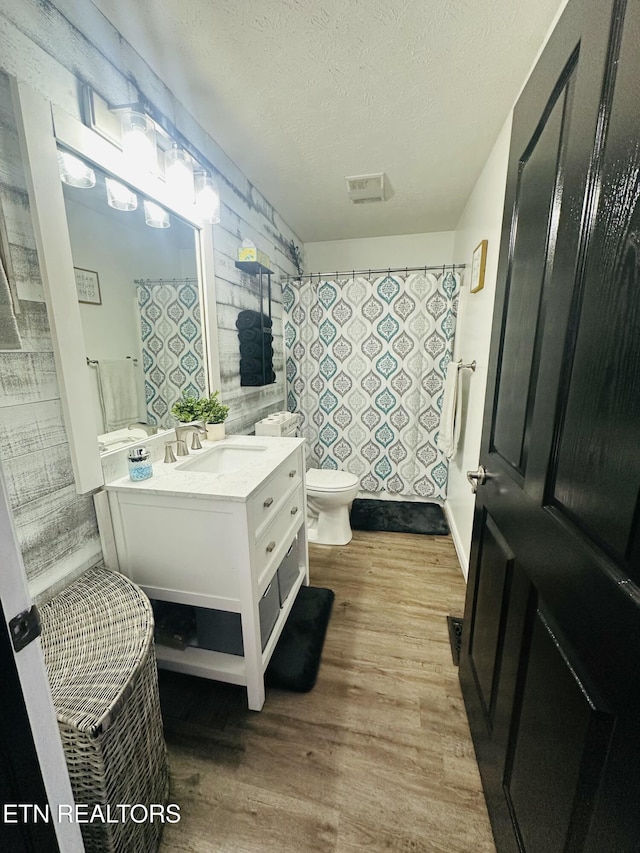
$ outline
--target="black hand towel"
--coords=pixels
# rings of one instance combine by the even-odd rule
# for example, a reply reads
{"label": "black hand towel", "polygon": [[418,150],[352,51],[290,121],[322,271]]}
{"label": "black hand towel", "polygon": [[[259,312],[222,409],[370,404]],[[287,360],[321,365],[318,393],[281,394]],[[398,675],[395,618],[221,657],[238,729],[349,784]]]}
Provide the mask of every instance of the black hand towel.
{"label": "black hand towel", "polygon": [[241,375],[247,375],[259,372],[262,376],[263,370],[267,376],[267,369],[269,374],[271,373],[272,367],[271,363],[267,366],[263,364],[262,360],[258,358],[241,358],[240,363],[240,371]]}
{"label": "black hand towel", "polygon": [[263,378],[262,373],[258,374],[241,374],[241,386],[261,386],[267,384],[272,384],[276,379],[275,372],[271,371],[270,375],[266,373],[266,380]]}
{"label": "black hand towel", "polygon": [[251,342],[260,344],[264,343],[269,345],[273,339],[271,332],[262,332],[262,330],[258,328],[249,328],[245,329],[241,329],[238,334],[240,342],[243,343]]}
{"label": "black hand towel", "polygon": [[243,341],[240,345],[240,354],[242,358],[256,358],[260,359],[264,358],[269,360],[273,358],[273,348],[269,345],[262,345],[250,342],[245,343]]}
{"label": "black hand towel", "polygon": [[244,310],[239,313],[236,322],[236,326],[238,330],[250,328],[272,328],[272,319],[266,315],[256,311]]}

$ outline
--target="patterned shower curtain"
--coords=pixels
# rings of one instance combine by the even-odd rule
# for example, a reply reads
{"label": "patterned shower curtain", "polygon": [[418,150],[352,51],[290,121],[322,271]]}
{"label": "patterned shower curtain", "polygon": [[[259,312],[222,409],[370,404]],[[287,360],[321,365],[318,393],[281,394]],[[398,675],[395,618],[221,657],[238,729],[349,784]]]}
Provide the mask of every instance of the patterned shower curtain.
{"label": "patterned shower curtain", "polygon": [[301,429],[320,468],[339,468],[358,475],[363,491],[443,500],[446,496],[448,463],[436,446],[447,364],[452,357],[460,280],[455,272],[445,271],[438,275],[425,272],[330,280],[291,280],[283,287],[288,409],[301,414]]}
{"label": "patterned shower curtain", "polygon": [[142,362],[145,380],[145,393],[148,423],[171,429],[175,424],[175,419],[170,412],[171,407],[179,398],[183,391],[198,397],[205,393],[206,382],[198,285],[195,279],[154,282],[137,282],[137,297],[142,345]]}

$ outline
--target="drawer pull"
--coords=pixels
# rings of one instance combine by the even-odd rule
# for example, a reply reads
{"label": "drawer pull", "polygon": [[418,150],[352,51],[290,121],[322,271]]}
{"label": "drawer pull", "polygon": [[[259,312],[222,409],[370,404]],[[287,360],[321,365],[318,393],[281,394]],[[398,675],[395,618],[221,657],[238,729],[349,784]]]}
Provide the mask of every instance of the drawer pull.
{"label": "drawer pull", "polygon": [[273,551],[274,550],[276,546],[276,542],[275,541],[271,541],[266,547],[266,551],[269,553]]}
{"label": "drawer pull", "polygon": [[268,497],[264,502],[263,506],[266,508],[270,507],[273,503],[273,497]]}
{"label": "drawer pull", "polygon": [[298,507],[297,506],[293,506],[291,510],[291,515],[295,515],[298,511]]}
{"label": "drawer pull", "polygon": [[289,476],[290,478],[294,478],[296,476],[297,472],[297,470],[295,469],[290,471],[289,472]]}

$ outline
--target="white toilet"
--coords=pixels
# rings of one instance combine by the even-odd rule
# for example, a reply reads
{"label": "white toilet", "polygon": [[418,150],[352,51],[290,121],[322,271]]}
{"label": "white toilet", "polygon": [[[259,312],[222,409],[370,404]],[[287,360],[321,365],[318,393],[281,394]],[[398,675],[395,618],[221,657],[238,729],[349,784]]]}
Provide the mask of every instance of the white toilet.
{"label": "white toilet", "polygon": [[330,469],[320,469],[310,468],[306,473],[308,540],[317,544],[334,545],[347,545],[352,539],[349,515],[350,507],[359,490],[359,480],[357,476],[348,472]]}

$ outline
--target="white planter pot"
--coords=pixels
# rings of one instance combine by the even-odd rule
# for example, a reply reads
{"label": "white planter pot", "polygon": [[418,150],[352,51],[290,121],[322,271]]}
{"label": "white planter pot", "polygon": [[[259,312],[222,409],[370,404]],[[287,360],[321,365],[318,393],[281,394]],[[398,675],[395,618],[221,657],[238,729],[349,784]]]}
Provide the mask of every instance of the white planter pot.
{"label": "white planter pot", "polygon": [[225,423],[214,424],[206,423],[206,430],[207,440],[212,441],[217,441],[221,440],[225,438]]}

